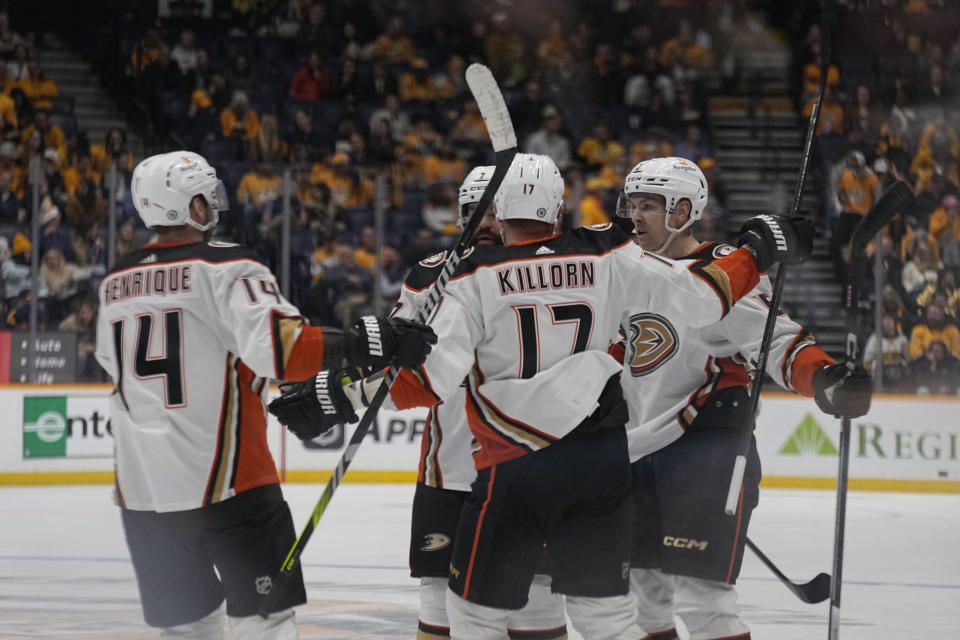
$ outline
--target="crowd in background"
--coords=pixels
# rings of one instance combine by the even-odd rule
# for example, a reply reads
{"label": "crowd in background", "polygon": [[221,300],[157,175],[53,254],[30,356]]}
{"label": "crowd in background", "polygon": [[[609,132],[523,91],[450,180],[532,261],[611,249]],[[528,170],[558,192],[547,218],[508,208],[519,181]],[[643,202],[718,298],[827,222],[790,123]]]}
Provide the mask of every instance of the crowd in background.
{"label": "crowd in background", "polygon": [[[250,245],[272,269],[278,269],[285,193],[292,213],[289,296],[316,324],[343,325],[365,312],[389,308],[410,265],[450,245],[456,235],[456,187],[472,166],[493,162],[482,118],[466,87],[462,72],[474,60],[490,65],[504,92],[523,151],[549,154],[563,170],[566,183],[564,226],[607,222],[628,169],[644,158],[675,154],[697,161],[708,178],[711,198],[697,237],[724,240],[731,233],[726,193],[714,155],[707,99],[740,83],[736,46],[751,37],[747,0],[685,0],[496,3],[387,0],[228,2],[230,20],[153,16],[118,40],[123,91],[118,95],[138,142],[136,159],[124,128],[111,129],[104,140],[90,140],[63,112],[64,99],[36,57],[42,34],[20,35],[0,13],[0,248],[3,326],[24,330],[33,298],[40,302],[39,325],[92,335],[96,287],[111,261],[150,240],[129,198],[129,176],[139,156],[175,148],[193,149],[209,159],[228,186],[232,209],[222,217],[216,236]],[[823,189],[823,220],[830,231],[838,275],[845,273],[849,234],[885,184],[906,178],[919,194],[916,205],[887,228],[882,239],[883,336],[867,340],[868,362],[882,357],[885,390],[954,393],[960,386],[957,274],[960,259],[957,197],[960,117],[951,78],[960,75],[960,31],[942,2],[848,0],[837,27],[816,145],[816,171]],[[800,114],[811,108],[818,78],[822,35],[813,15],[794,36],[794,93]],[[36,216],[41,226],[39,288],[33,293],[29,276],[30,225]],[[105,222],[111,204],[117,210],[116,254],[107,256]],[[374,211],[383,211],[385,244],[378,255]],[[31,163],[39,178],[40,197],[34,206],[29,177]]]}
{"label": "crowd in background", "polygon": [[[901,211],[868,249],[871,269],[860,275],[870,308],[865,308],[864,324],[871,327],[878,316],[881,326],[868,337],[864,356],[869,368],[882,370],[882,389],[889,392],[915,392],[925,394],[955,394],[960,392],[960,289],[956,288],[960,264],[960,136],[960,96],[952,79],[960,77],[960,14],[940,2],[901,3],[886,7],[865,0],[851,3],[853,10],[845,15],[841,38],[834,38],[834,63],[829,67],[815,149],[824,189],[824,220],[830,232],[838,277],[844,277],[851,257],[849,243],[855,226],[887,186],[898,180],[906,180],[917,196],[909,210]],[[821,71],[822,34],[818,25],[812,26],[796,52],[797,80],[805,113],[810,113]]]}

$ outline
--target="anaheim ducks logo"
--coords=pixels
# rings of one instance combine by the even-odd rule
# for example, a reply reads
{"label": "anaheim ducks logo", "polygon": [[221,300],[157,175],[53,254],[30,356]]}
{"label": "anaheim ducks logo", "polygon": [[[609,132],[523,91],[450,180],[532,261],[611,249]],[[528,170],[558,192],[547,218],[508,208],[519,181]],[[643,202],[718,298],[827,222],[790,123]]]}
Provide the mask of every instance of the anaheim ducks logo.
{"label": "anaheim ducks logo", "polygon": [[654,371],[676,354],[678,347],[678,337],[675,330],[667,319],[659,315],[651,313],[636,314],[630,318],[628,345],[628,357],[631,373],[634,377],[644,376]]}
{"label": "anaheim ducks logo", "polygon": [[442,252],[433,255],[420,261],[420,265],[427,267],[432,267],[438,265],[443,262],[446,256],[446,251],[440,251]]}
{"label": "anaheim ducks logo", "polygon": [[424,535],[424,545],[419,549],[422,551],[434,551],[442,549],[450,545],[451,540],[449,536],[441,533],[432,533]]}
{"label": "anaheim ducks logo", "polygon": [[725,244],[718,244],[713,250],[713,256],[718,259],[723,257],[732,253],[736,250],[733,246]]}

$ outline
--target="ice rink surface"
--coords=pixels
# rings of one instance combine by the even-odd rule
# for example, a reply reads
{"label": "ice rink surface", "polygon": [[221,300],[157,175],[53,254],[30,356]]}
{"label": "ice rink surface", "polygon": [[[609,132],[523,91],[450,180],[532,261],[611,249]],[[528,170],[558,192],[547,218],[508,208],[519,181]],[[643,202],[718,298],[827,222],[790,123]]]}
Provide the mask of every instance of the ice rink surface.
{"label": "ice rink surface", "polygon": [[[65,487],[0,487],[0,638],[140,639],[158,636],[142,623],[136,586],[116,508],[111,503],[109,486],[73,486]],[[904,640],[960,637],[960,495],[855,493],[849,495],[841,631],[842,640]],[[410,503],[413,485],[341,485],[303,556],[309,602],[296,613],[302,637],[338,639],[415,638],[417,611],[416,582],[408,577],[406,565]],[[764,489],[750,529],[750,538],[795,581],[807,581],[821,571],[830,572],[834,513],[834,492]],[[828,604],[808,605],[799,601],[747,550],[739,585],[741,606],[756,639],[805,640],[827,637]],[[283,487],[299,528],[323,489],[321,485],[296,484]]]}

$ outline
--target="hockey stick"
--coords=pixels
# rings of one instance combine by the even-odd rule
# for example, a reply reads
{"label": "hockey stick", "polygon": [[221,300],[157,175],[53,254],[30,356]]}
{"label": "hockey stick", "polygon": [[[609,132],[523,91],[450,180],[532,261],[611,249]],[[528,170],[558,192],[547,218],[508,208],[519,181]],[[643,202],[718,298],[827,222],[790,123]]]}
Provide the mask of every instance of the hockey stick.
{"label": "hockey stick", "polygon": [[790,580],[750,539],[746,537],[746,544],[750,549],[774,574],[784,585],[802,601],[809,604],[815,604],[830,598],[830,589],[831,579],[830,575],[821,572],[807,583],[797,583]]}
{"label": "hockey stick", "polygon": [[[755,427],[759,400],[765,376],[766,366],[772,342],[772,338],[781,303],[787,270],[787,264],[779,263],[759,351],[755,378],[749,404],[750,419],[749,428],[743,430],[740,439],[724,509],[727,516],[735,516],[741,499],[744,473]],[[832,0],[822,0],[822,51],[820,75],[817,94],[811,112],[808,124],[799,173],[791,209],[791,216],[798,216],[808,170],[829,68],[831,27],[830,22],[831,15],[828,11]]]}
{"label": "hockey stick", "polygon": [[[490,70],[484,65],[474,63],[466,71],[466,81],[484,119],[495,154],[495,170],[481,198],[457,240],[454,249],[447,258],[434,287],[416,313],[416,322],[425,323],[439,303],[445,287],[472,241],[478,227],[506,174],[517,151],[517,142],[511,119],[502,95]],[[387,371],[384,384],[380,385],[360,421],[303,530],[284,560],[270,590],[260,607],[259,614],[266,618],[292,575],[301,554],[366,435],[399,372],[398,367],[390,367]]]}
{"label": "hockey stick", "polygon": [[[851,369],[862,363],[862,354],[859,349],[857,305],[859,293],[859,277],[866,260],[866,246],[895,214],[906,209],[914,197],[911,188],[904,182],[896,182],[886,190],[860,222],[854,231],[851,242],[851,256],[844,300],[845,318],[847,332],[845,348],[845,360],[847,367]],[[841,423],[838,457],[839,461],[836,503],[832,576],[830,588],[829,639],[836,640],[839,636],[841,590],[847,490],[849,466],[849,449],[851,429],[851,418],[843,417]]]}

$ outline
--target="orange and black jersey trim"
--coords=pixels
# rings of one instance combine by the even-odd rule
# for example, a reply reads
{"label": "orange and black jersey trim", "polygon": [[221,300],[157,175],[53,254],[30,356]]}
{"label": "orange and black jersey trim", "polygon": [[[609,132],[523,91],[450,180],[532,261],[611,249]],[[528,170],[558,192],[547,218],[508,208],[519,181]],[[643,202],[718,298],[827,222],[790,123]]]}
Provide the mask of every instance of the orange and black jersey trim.
{"label": "orange and black jersey trim", "polygon": [[213,264],[242,260],[247,260],[263,264],[255,252],[246,247],[230,243],[208,242],[152,244],[134,251],[119,259],[113,266],[107,275],[135,267],[185,261],[196,260]]}

